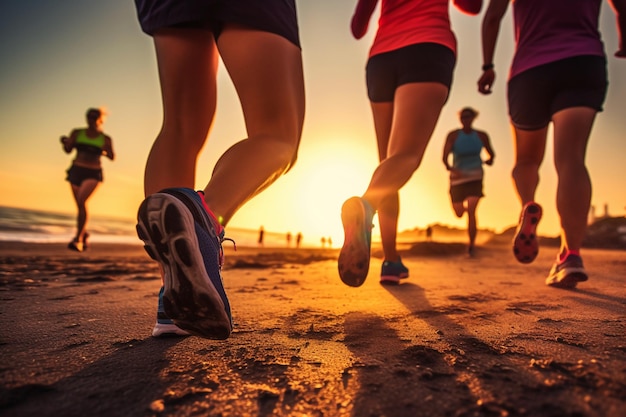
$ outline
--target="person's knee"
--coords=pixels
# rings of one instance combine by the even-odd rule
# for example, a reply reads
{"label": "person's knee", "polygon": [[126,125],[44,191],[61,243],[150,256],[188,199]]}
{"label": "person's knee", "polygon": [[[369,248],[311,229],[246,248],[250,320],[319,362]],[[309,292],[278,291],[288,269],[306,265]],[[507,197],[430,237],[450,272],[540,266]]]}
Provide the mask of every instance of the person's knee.
{"label": "person's knee", "polygon": [[284,167],[285,172],[290,170],[295,164],[297,160],[298,154],[298,142],[287,140],[282,140],[270,139],[273,143],[272,147],[273,151],[272,153],[274,158],[280,165]]}
{"label": "person's knee", "polygon": [[556,171],[560,174],[566,172],[581,172],[586,170],[586,166],[584,158],[577,155],[573,155],[555,155],[554,160],[554,164]]}
{"label": "person's knee", "polygon": [[180,153],[186,153],[190,152],[194,155],[197,155],[203,147],[207,139],[211,124],[211,119],[203,120],[199,117],[195,118],[183,114],[177,113],[166,116],[161,131],[156,139],[163,144],[169,143],[175,152]]}

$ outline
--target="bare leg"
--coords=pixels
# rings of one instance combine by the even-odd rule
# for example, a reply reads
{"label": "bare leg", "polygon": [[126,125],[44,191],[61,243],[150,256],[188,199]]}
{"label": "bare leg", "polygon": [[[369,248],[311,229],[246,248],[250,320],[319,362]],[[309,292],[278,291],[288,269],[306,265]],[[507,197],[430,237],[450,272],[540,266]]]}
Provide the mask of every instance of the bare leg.
{"label": "bare leg", "polygon": [[164,118],[161,130],[154,143],[148,158],[145,172],[144,191],[147,196],[168,187],[183,187],[194,188],[196,164],[197,157],[205,142],[214,118],[216,102],[216,76],[218,56],[212,33],[205,30],[183,29],[163,29],[154,35],[162,93]]}
{"label": "bare leg", "polygon": [[469,247],[472,248],[475,246],[475,242],[477,233],[477,223],[476,212],[477,206],[480,200],[480,197],[468,197],[466,201],[467,203],[468,225]]}
{"label": "bare leg", "polygon": [[86,230],[86,226],[88,219],[88,213],[86,204],[88,200],[100,183],[93,179],[87,179],[82,182],[80,186],[72,185],[72,190],[78,211],[77,216],[77,229],[75,239],[78,242],[82,242]]}
{"label": "bare leg", "polygon": [[[413,83],[403,85],[397,89],[394,101],[394,110],[388,150],[388,157],[379,164],[363,197],[377,210],[383,198],[395,193],[408,181],[419,166],[447,96],[448,90],[444,85],[437,83]],[[381,106],[379,103],[371,103],[375,119]],[[382,102],[382,107],[389,104]]]}
{"label": "bare leg", "polygon": [[561,223],[561,253],[571,250],[577,251],[581,248],[587,225],[587,218],[590,206],[592,189],[591,182],[585,163],[586,149],[593,124],[595,119],[596,111],[586,107],[577,107],[563,110],[553,115],[554,131],[554,161],[558,177],[556,201]]}
{"label": "bare leg", "polygon": [[378,209],[378,217],[381,230],[380,229],[383,251],[385,260],[395,262],[399,260],[399,256],[396,245],[398,220],[399,214],[399,196],[397,192],[384,198],[381,202]]}
{"label": "bare leg", "polygon": [[[381,202],[378,208],[378,217],[383,250],[385,260],[396,262],[399,258],[396,245],[399,210],[399,195],[396,193],[385,197]],[[394,106],[393,102],[372,104],[372,108],[379,155],[379,161],[386,160],[392,124]]]}
{"label": "bare leg", "polygon": [[205,189],[206,202],[225,225],[241,205],[260,192],[288,170],[295,162],[303,125],[305,109],[303,71],[300,49],[285,39],[277,35],[235,26],[227,26],[219,38],[218,45],[221,56],[239,95],[244,115],[248,138],[237,143],[224,153],[215,166],[212,177]]}
{"label": "bare leg", "polygon": [[444,86],[436,83],[410,83],[397,88],[393,103],[371,103],[378,144],[380,163],[373,176],[368,188],[363,196],[378,212],[385,260],[398,261],[398,255],[396,245],[399,204],[398,191],[410,178],[419,165],[431,136],[446,98],[448,89]]}
{"label": "bare leg", "polygon": [[539,169],[543,160],[545,152],[546,138],[548,127],[539,130],[529,131],[514,129],[516,153],[516,159],[512,174],[518,195],[523,205],[534,200],[536,191],[539,181]]}
{"label": "bare leg", "polygon": [[464,201],[460,202],[453,202],[452,205],[454,211],[456,216],[459,218],[462,217],[466,210],[465,203]]}

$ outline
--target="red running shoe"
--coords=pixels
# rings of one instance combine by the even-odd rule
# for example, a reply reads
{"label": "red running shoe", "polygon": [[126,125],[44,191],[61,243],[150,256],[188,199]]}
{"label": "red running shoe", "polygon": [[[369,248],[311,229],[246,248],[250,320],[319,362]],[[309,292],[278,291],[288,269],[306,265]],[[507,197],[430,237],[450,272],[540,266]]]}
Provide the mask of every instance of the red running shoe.
{"label": "red running shoe", "polygon": [[524,206],[521,214],[519,224],[513,242],[513,251],[517,260],[522,263],[532,263],[538,254],[539,247],[536,232],[537,227],[542,215],[542,210],[541,206],[534,202],[529,202]]}

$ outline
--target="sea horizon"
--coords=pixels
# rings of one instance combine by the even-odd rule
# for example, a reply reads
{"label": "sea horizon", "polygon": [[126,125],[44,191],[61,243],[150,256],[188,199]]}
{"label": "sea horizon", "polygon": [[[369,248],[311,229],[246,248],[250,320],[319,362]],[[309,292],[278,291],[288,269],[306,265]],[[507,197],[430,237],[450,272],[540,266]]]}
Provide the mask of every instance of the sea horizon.
{"label": "sea horizon", "polygon": [[[73,214],[0,205],[0,241],[10,241],[32,243],[62,243],[69,242],[74,237],[76,225],[76,216]],[[129,244],[143,245],[141,241],[137,236],[135,230],[136,220],[102,215],[91,215],[89,220],[88,227],[91,242]],[[227,230],[227,237],[234,240],[237,246],[246,247],[259,247],[259,230],[230,227]],[[287,242],[287,233],[264,230],[263,247],[296,247],[296,233],[292,233],[291,244]],[[300,247],[321,247],[320,243],[303,239]]]}

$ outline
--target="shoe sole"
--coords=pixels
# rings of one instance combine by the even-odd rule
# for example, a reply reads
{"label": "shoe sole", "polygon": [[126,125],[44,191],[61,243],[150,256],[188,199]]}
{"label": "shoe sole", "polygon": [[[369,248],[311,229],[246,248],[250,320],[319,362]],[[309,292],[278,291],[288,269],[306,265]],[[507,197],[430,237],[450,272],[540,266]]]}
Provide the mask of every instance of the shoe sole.
{"label": "shoe sole", "polygon": [[513,242],[513,251],[517,260],[522,263],[532,263],[538,254],[539,248],[538,242],[536,234],[536,229],[542,216],[542,210],[539,205],[533,204],[525,208]]}
{"label": "shoe sole", "polygon": [[380,279],[380,283],[384,285],[387,284],[398,284],[402,279],[406,279],[410,277],[408,273],[402,273],[398,275],[381,275]]}
{"label": "shoe sole", "polygon": [[404,276],[381,276],[380,279],[380,284],[383,285],[398,285],[402,279],[404,279],[408,278],[408,275]]}
{"label": "shoe sole", "polygon": [[588,276],[583,268],[564,268],[564,269],[546,279],[546,285],[557,288],[572,289],[576,287],[579,282],[583,282],[588,280]]}
{"label": "shoe sole", "polygon": [[345,235],[344,243],[339,255],[338,262],[338,269],[341,280],[348,286],[357,287],[361,286],[364,282],[367,276],[369,270],[370,256],[370,247],[365,230],[366,214],[364,205],[360,198],[354,197],[349,199],[343,204],[341,216]]}
{"label": "shoe sole", "polygon": [[[158,193],[150,196],[141,204],[138,217],[137,233],[144,242],[144,247],[149,256],[161,264],[164,274],[163,306],[167,315],[178,327],[200,337],[223,340],[229,338],[232,328],[230,319],[221,296],[209,277],[204,264],[204,259],[199,246],[196,221],[184,202],[169,194]],[[220,262],[216,257],[215,262]]]}

